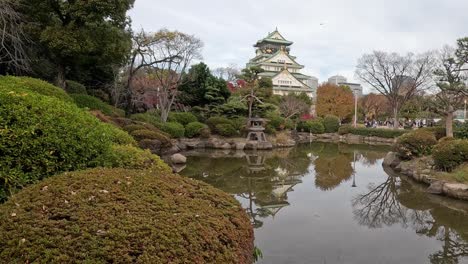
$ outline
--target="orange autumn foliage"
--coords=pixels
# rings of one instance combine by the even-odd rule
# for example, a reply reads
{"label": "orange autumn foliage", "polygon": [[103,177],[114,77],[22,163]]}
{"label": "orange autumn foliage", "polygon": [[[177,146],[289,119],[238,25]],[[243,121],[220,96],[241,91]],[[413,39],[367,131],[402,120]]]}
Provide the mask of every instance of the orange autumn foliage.
{"label": "orange autumn foliage", "polygon": [[352,116],[354,109],[354,97],[352,91],[346,86],[338,86],[333,84],[325,83],[318,87],[317,92],[316,112],[318,116],[323,117],[327,115],[334,115],[338,117],[342,120],[346,119]]}

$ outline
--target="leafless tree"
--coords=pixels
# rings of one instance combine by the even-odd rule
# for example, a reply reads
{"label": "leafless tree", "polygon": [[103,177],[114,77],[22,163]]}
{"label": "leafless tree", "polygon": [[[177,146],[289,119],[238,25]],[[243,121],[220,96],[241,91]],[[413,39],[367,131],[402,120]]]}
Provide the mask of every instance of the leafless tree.
{"label": "leafless tree", "polygon": [[292,95],[288,95],[281,99],[282,100],[279,106],[280,111],[283,116],[287,119],[288,119],[296,115],[307,113],[310,109],[307,103],[306,103],[302,100]]}
{"label": "leafless tree", "polygon": [[198,38],[176,31],[170,31],[165,28],[155,33],[147,33],[143,30],[133,36],[133,47],[128,68],[128,72],[127,83],[125,88],[127,101],[127,112],[132,108],[134,98],[131,87],[134,77],[141,69],[146,68],[150,69],[154,78],[159,81],[160,86],[156,87],[158,91],[158,102],[161,112],[161,120],[166,122],[168,114],[172,107],[177,94],[177,88],[180,84],[181,80],[181,75],[194,59],[201,59],[201,51],[203,44]]}
{"label": "leafless tree", "polygon": [[28,42],[27,36],[24,32],[23,22],[21,14],[16,11],[15,2],[7,0],[0,0],[0,73],[6,73],[8,72],[18,74],[30,71],[30,67],[28,55],[26,49],[26,45]]}
{"label": "leafless tree", "polygon": [[213,69],[213,74],[218,77],[223,79],[229,82],[235,81],[240,74],[240,70],[238,68],[235,64],[230,64],[229,66],[225,67],[219,67],[214,70]]}
{"label": "leafless tree", "polygon": [[356,71],[358,78],[369,85],[387,98],[393,110],[394,122],[395,128],[398,128],[398,113],[403,104],[420,91],[428,88],[432,83],[432,73],[434,65],[433,53],[429,52],[423,54],[417,55],[410,53],[403,56],[396,53],[388,53],[380,51],[374,51],[373,53],[364,55],[359,59]]}
{"label": "leafless tree", "polygon": [[432,102],[431,110],[440,114],[445,115],[446,119],[446,135],[449,137],[453,137],[453,113],[460,107],[462,107],[466,94],[468,94],[468,89],[466,82],[468,78],[467,73],[463,69],[465,62],[456,55],[456,50],[452,47],[446,45],[443,49],[437,52],[437,68],[434,73],[437,85],[437,91]]}

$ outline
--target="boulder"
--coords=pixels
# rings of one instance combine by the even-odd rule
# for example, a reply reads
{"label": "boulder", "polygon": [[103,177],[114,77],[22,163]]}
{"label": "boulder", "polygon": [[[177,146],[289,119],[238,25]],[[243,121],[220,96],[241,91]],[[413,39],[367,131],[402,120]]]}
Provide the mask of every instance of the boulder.
{"label": "boulder", "polygon": [[238,150],[242,150],[244,149],[246,144],[242,142],[237,142],[239,143],[235,143],[235,149]]}
{"label": "boulder", "polygon": [[174,164],[185,164],[187,160],[187,158],[181,154],[180,153],[176,153],[171,156],[171,162]]}
{"label": "boulder", "polygon": [[383,165],[386,166],[388,166],[392,168],[395,168],[401,161],[397,155],[397,153],[393,152],[389,152],[385,157],[383,161]]}
{"label": "boulder", "polygon": [[426,191],[429,193],[434,194],[441,194],[443,193],[443,189],[445,182],[443,181],[436,181],[432,182]]}

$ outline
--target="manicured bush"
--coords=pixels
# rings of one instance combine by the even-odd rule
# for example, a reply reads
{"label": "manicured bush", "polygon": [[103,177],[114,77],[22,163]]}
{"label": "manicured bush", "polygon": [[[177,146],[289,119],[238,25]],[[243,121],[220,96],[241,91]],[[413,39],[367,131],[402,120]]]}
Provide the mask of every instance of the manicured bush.
{"label": "manicured bush", "polygon": [[188,124],[187,124],[185,128],[185,136],[190,138],[194,137],[199,136],[202,129],[206,127],[206,125],[202,123],[198,122],[192,122]]}
{"label": "manicured bush", "polygon": [[435,166],[439,169],[446,171],[451,171],[463,163],[468,161],[468,140],[450,140],[441,142],[434,147],[432,153],[433,159],[434,157]]}
{"label": "manicured bush", "polygon": [[113,142],[124,142],[128,144],[134,143],[133,139],[126,133],[109,124],[102,123],[95,117],[79,108],[74,104],[49,96],[45,96],[32,92],[25,93],[20,88],[18,93],[15,88],[0,86],[0,189],[8,189],[20,187],[60,172],[81,169],[91,166],[96,158],[109,151]]}
{"label": "manicured bush", "polygon": [[252,263],[253,241],[253,230],[248,216],[245,211],[233,197],[207,184],[187,178],[155,171],[119,169],[94,169],[83,171],[67,173],[50,178],[18,193],[0,207],[0,258],[10,263],[165,263]]}
{"label": "manicured bush", "polygon": [[311,120],[307,121],[303,121],[299,122],[298,127],[299,131],[309,132],[315,134],[323,134],[325,131],[325,129],[322,123],[323,122],[321,122],[317,120]]}
{"label": "manicured bush", "polygon": [[171,144],[170,138],[163,134],[158,132],[147,129],[143,129],[141,130],[135,130],[130,133],[137,141],[140,141],[144,139],[155,139],[160,140],[163,146],[167,146]]}
{"label": "manicured bush", "polygon": [[438,140],[446,136],[446,131],[445,127],[427,127],[418,129],[419,130],[428,131],[434,134],[437,140]]}
{"label": "manicured bush", "polygon": [[110,152],[104,153],[106,154],[100,156],[96,161],[96,165],[103,167],[114,168],[141,169],[149,169],[160,172],[164,172],[168,173],[171,172],[170,167],[159,158],[159,156],[152,154],[150,151],[141,149],[132,145],[113,145]]}
{"label": "manicured bush", "polygon": [[342,125],[338,130],[338,134],[341,135],[345,135],[351,133],[351,132],[353,128],[351,125]]}
{"label": "manicured bush", "polygon": [[128,132],[128,133],[132,133],[133,131],[140,130],[145,130],[147,129],[144,125],[140,124],[132,124],[130,125],[124,126],[123,129],[124,130]]}
{"label": "manicured bush", "polygon": [[266,118],[269,120],[268,124],[272,126],[274,129],[275,130],[283,130],[285,127],[285,118],[281,116],[278,112],[272,111],[274,112],[269,112],[266,114]]}
{"label": "manicured bush", "polygon": [[219,116],[214,116],[216,117],[211,117],[208,119],[207,119],[206,123],[212,131],[214,131],[216,130],[216,126],[220,124],[228,124],[232,126],[233,125],[231,120],[225,117]]}
{"label": "manicured bush", "polygon": [[126,114],[121,110],[116,108],[106,103],[95,97],[89,95],[81,94],[70,94],[74,101],[78,106],[82,108],[86,108],[90,110],[98,110],[107,115],[112,116],[118,116],[120,117]]}
{"label": "manicured bush", "polygon": [[158,125],[158,128],[170,135],[173,138],[179,138],[184,137],[185,131],[185,129],[183,125],[179,123],[175,122],[165,122],[167,123],[162,123]]}
{"label": "manicured bush", "polygon": [[73,100],[64,90],[49,83],[38,79],[27,77],[2,76],[0,77],[0,86],[2,87],[18,93],[23,92],[31,91],[42,95],[54,97],[67,102],[73,102]]}
{"label": "manicured bush", "polygon": [[359,127],[357,128],[352,128],[349,130],[351,134],[364,136],[371,137],[392,138],[396,138],[410,131],[405,130],[388,129],[382,128],[383,129],[377,128],[369,128]]}
{"label": "manicured bush", "polygon": [[215,131],[216,133],[222,136],[229,137],[231,137],[237,135],[237,132],[235,128],[230,124],[218,124],[217,126],[216,124]]}
{"label": "manicured bush", "polygon": [[211,134],[211,131],[209,127],[206,127],[200,130],[200,137],[203,138],[210,138]]}
{"label": "manicured bush", "polygon": [[437,143],[435,136],[432,132],[428,131],[420,130],[416,130],[409,133],[407,133],[399,137],[395,146],[395,150],[398,154],[398,156],[404,159],[411,159],[415,157],[419,157],[431,154],[432,149]]}
{"label": "manicured bush", "polygon": [[109,96],[106,92],[100,89],[91,89],[87,91],[88,94],[92,96],[100,99],[101,100],[105,102],[109,102],[110,97]]}
{"label": "manicured bush", "polygon": [[192,122],[196,122],[198,121],[196,116],[193,114],[189,112],[170,112],[168,117],[168,121],[171,122],[176,122],[181,124],[185,126],[186,125]]}
{"label": "manicured bush", "polygon": [[468,122],[466,122],[455,128],[454,135],[456,138],[463,139],[468,139]]}
{"label": "manicured bush", "polygon": [[340,119],[337,117],[332,115],[328,115],[326,116],[325,116],[322,122],[326,133],[337,133],[340,126]]}
{"label": "manicured bush", "polygon": [[157,127],[158,126],[162,123],[162,122],[159,117],[155,114],[148,112],[144,113],[134,114],[129,117],[133,120],[150,124]]}
{"label": "manicured bush", "polygon": [[87,95],[87,91],[85,86],[77,82],[71,80],[67,80],[66,83],[66,89],[67,93],[72,94],[83,94]]}

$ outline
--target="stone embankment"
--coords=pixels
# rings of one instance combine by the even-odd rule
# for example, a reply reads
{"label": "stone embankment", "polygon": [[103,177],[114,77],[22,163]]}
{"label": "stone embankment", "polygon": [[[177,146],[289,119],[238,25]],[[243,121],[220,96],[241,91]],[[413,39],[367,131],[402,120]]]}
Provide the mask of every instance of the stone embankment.
{"label": "stone embankment", "polygon": [[450,197],[463,200],[468,200],[468,185],[466,184],[445,181],[437,178],[435,176],[438,172],[433,169],[434,165],[434,160],[430,157],[422,157],[407,161],[400,160],[395,152],[389,152],[383,162],[383,166],[389,167],[396,172],[412,178],[417,181],[429,185],[427,192],[434,194],[444,195]]}
{"label": "stone embankment", "polygon": [[249,150],[269,150],[275,148],[293,147],[298,144],[314,142],[326,142],[354,144],[385,145],[392,145],[395,143],[395,139],[382,138],[376,137],[369,137],[347,134],[349,135],[340,135],[336,133],[320,134],[301,133],[283,133],[282,136],[268,136],[268,142],[247,141],[245,138],[226,138],[215,136],[208,138],[184,138],[173,140],[171,148],[163,150],[160,154],[163,155],[170,155],[182,151],[193,149],[216,149]]}

